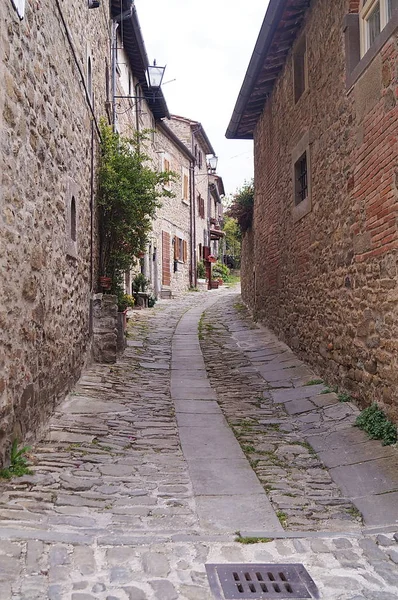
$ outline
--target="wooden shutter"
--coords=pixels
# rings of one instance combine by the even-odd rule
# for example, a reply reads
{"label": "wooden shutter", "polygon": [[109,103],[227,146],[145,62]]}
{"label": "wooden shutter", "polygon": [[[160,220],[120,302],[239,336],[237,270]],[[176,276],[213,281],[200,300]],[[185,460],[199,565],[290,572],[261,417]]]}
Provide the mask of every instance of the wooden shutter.
{"label": "wooden shutter", "polygon": [[189,199],[189,195],[188,191],[189,187],[189,179],[187,174],[184,174],[183,177],[183,198],[184,200],[188,200]]}
{"label": "wooden shutter", "polygon": [[185,240],[183,240],[183,261],[186,262],[187,262],[187,253],[188,255],[187,248],[187,241]]}
{"label": "wooden shutter", "polygon": [[171,281],[170,258],[170,234],[162,230],[162,285],[170,286]]}
{"label": "wooden shutter", "polygon": [[179,241],[177,236],[174,236],[174,260],[178,260],[179,258]]}

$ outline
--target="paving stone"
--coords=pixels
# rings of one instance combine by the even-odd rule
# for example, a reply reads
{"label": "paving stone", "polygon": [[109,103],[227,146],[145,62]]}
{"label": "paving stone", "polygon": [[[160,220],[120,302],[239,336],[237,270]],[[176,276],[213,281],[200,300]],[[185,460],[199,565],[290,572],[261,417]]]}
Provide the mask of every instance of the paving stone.
{"label": "paving stone", "polygon": [[170,572],[170,567],[169,563],[167,559],[163,554],[157,553],[145,553],[142,558],[142,564],[144,572],[154,577],[167,577]]}
{"label": "paving stone", "polygon": [[396,564],[398,565],[398,550],[392,549],[388,549],[386,552],[387,555],[390,559],[392,561]]}
{"label": "paving stone", "polygon": [[155,593],[157,598],[164,600],[178,600],[178,595],[174,586],[170,581],[164,580],[156,580],[151,582],[151,585]]}

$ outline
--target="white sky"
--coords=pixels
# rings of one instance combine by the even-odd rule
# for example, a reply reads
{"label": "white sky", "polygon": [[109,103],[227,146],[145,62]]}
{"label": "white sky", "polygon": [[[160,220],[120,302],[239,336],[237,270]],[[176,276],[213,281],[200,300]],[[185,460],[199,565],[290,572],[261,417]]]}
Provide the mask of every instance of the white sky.
{"label": "white sky", "polygon": [[160,66],[166,65],[163,90],[170,112],[201,122],[219,159],[217,171],[223,178],[226,194],[232,193],[253,175],[252,141],[243,140],[226,140],[225,134],[268,5],[268,0],[200,0],[135,0],[136,7],[150,63],[155,59]]}

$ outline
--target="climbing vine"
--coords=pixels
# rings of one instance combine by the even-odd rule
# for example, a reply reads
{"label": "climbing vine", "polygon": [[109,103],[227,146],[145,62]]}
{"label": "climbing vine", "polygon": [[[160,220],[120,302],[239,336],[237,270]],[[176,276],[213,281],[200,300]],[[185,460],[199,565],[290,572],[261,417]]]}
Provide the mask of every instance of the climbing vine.
{"label": "climbing vine", "polygon": [[98,201],[100,225],[100,275],[112,278],[112,293],[118,293],[123,273],[135,264],[137,256],[146,249],[148,235],[151,230],[151,221],[155,214],[157,208],[161,206],[161,197],[173,197],[173,193],[164,188],[169,182],[175,180],[176,175],[170,171],[157,171],[152,168],[150,158],[144,150],[148,132],[135,133],[131,138],[123,137],[113,131],[103,120],[100,125],[102,141],[99,174],[99,186]]}

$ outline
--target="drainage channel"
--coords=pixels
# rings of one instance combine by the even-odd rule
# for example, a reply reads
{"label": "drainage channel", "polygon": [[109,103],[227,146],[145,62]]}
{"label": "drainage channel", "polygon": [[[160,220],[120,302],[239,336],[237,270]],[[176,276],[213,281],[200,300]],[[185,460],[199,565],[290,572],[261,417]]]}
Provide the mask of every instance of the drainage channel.
{"label": "drainage channel", "polygon": [[206,570],[211,590],[216,600],[255,599],[319,599],[319,594],[316,584],[302,564],[248,564],[242,563],[240,564],[206,564]]}

